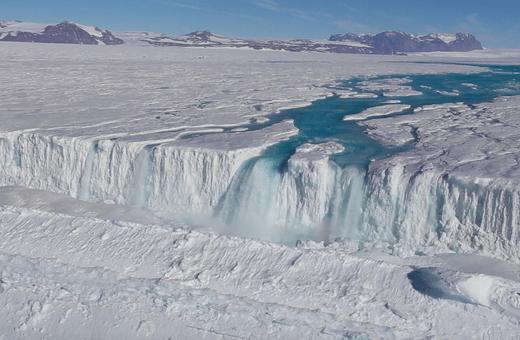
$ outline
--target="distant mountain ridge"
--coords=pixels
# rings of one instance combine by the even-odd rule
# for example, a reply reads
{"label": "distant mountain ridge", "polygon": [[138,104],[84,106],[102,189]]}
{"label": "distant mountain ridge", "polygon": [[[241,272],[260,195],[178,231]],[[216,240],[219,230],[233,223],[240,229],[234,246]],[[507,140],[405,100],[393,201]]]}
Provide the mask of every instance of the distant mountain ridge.
{"label": "distant mountain ridge", "polygon": [[196,31],[186,35],[172,36],[161,34],[150,34],[150,32],[135,32],[134,36],[128,34],[127,39],[139,41],[158,46],[197,47],[243,48],[280,50],[296,52],[308,51],[336,53],[377,54],[392,54],[414,52],[430,52],[437,51],[464,52],[483,49],[480,43],[473,35],[465,33],[450,34],[450,33],[422,35],[407,34],[400,31],[389,31],[378,34],[366,34],[362,35],[352,34],[339,34],[333,35],[327,40],[305,39],[276,39],[272,40],[262,39],[232,38],[215,34],[209,31]]}
{"label": "distant mountain ridge", "polygon": [[290,40],[288,39],[278,39],[274,40],[258,39],[236,38],[228,37],[215,34],[209,31],[196,31],[185,35],[177,36],[172,36],[161,34],[152,34],[148,32],[126,32],[126,41],[133,40],[147,43],[152,45],[159,46],[194,47],[219,48],[245,48],[259,50],[265,49],[272,50],[280,50],[294,52],[304,52],[302,51],[317,52],[346,53],[369,53],[370,46],[365,46],[359,43],[341,42],[331,42],[327,40],[299,39]]}
{"label": "distant mountain ridge", "polygon": [[437,51],[460,52],[464,52],[483,49],[479,41],[473,35],[465,33],[458,33],[454,34],[446,33],[434,33],[426,35],[421,35],[407,34],[401,31],[387,31],[376,35],[370,34],[356,35],[358,34],[337,34],[330,37],[329,41],[355,41],[373,47],[373,53],[378,54],[388,54],[412,52],[432,52]]}
{"label": "distant mountain ridge", "polygon": [[112,32],[92,26],[87,26],[70,21],[65,21],[53,25],[14,21],[0,20],[0,41],[55,43],[102,45],[140,44],[160,46],[223,48],[237,48],[277,50],[296,52],[315,52],[369,54],[399,54],[413,52],[431,52],[438,51],[463,52],[483,49],[480,43],[473,35],[465,33],[449,33],[421,35],[407,34],[401,31],[389,31],[376,34],[336,34],[327,39],[265,39],[235,38],[218,35],[208,31],[196,31],[185,35],[175,36],[149,32]]}
{"label": "distant mountain ridge", "polygon": [[115,37],[107,30],[102,30],[94,26],[86,26],[70,21],[64,21],[58,24],[50,25],[27,23],[16,21],[8,21],[4,20],[0,22],[0,41],[51,43],[80,44],[96,45],[100,44],[105,45],[119,45],[124,43],[124,41]]}

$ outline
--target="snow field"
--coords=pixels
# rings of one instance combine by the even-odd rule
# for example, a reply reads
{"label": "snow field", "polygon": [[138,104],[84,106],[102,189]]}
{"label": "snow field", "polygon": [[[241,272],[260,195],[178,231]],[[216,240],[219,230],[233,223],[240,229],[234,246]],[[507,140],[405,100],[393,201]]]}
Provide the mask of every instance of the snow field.
{"label": "snow field", "polygon": [[[128,222],[116,222],[3,206],[0,212],[0,227],[5,237],[0,247],[2,268],[0,299],[10,308],[2,309],[4,335],[16,337],[23,334],[31,338],[64,334],[77,334],[82,338],[101,337],[128,338],[172,336],[223,338],[242,337],[246,338],[267,336],[296,338],[300,336],[340,338],[345,335],[364,338],[398,338],[449,337],[458,334],[473,336],[485,334],[491,327],[505,338],[517,331],[517,315],[519,282],[451,271],[452,275],[441,274],[444,281],[455,286],[458,293],[471,299],[469,303],[446,298],[433,299],[414,290],[407,276],[412,269],[406,265],[364,258],[326,249],[296,248],[259,241]],[[503,315],[488,307],[495,304],[507,307],[510,312]],[[453,330],[453,323],[461,326]]]}
{"label": "snow field", "polygon": [[[1,332],[4,338],[174,338],[199,339],[270,338],[291,339],[314,338],[394,339],[449,338],[515,339],[518,333],[520,279],[511,271],[482,260],[479,268],[459,269],[456,259],[467,264],[469,259],[418,256],[442,253],[476,253],[518,263],[518,156],[516,115],[520,101],[515,97],[469,107],[459,104],[425,108],[409,115],[363,121],[372,136],[392,146],[413,142],[416,147],[391,158],[372,162],[369,169],[341,168],[328,157],[345,149],[334,142],[300,146],[281,171],[274,171],[269,161],[261,158],[246,174],[243,169],[267,148],[298,133],[292,121],[284,121],[254,131],[251,122],[269,122],[268,116],[286,108],[306,106],[314,100],[334,95],[341,79],[415,73],[476,72],[483,68],[455,65],[395,63],[423,59],[414,57],[334,55],[192,49],[149,49],[136,46],[58,46],[5,43],[0,51],[0,116],[0,231],[0,274]],[[405,79],[366,84],[365,90],[386,92],[398,96],[413,94]],[[297,247],[246,238],[255,237],[293,245],[302,238]],[[419,272],[419,288],[409,276]],[[402,257],[384,257],[378,253],[388,253]],[[351,254],[351,250],[374,251]]]}

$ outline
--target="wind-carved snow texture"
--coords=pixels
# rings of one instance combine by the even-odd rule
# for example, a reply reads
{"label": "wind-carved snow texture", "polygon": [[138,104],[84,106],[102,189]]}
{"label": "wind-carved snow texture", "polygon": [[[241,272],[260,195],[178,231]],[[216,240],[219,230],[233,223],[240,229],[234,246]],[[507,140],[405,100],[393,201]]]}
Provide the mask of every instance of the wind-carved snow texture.
{"label": "wind-carved snow texture", "polygon": [[[466,269],[456,262],[460,258],[402,259],[369,258],[316,246],[298,248],[242,238],[215,235],[161,226],[111,221],[44,212],[26,208],[0,207],[0,230],[4,236],[1,248],[0,264],[2,268],[0,302],[9,308],[2,308],[0,330],[8,339],[24,335],[28,338],[77,336],[81,338],[102,337],[125,339],[177,337],[186,339],[209,338],[315,338],[338,339],[346,337],[367,339],[449,337],[460,332],[467,338],[483,337],[513,339],[519,332],[518,320],[520,309],[520,276],[504,263],[474,259],[475,267],[465,258]],[[485,271],[493,268],[505,276],[492,276]]]}

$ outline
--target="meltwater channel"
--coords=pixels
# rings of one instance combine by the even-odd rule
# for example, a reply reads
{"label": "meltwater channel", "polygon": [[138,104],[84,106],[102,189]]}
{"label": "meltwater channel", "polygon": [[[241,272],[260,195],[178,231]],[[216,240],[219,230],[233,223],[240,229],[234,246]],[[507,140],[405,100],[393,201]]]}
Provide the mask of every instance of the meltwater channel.
{"label": "meltwater channel", "polygon": [[[285,119],[292,119],[299,130],[298,135],[269,148],[260,156],[246,162],[237,173],[215,210],[215,216],[221,220],[226,232],[243,236],[254,237],[292,244],[298,239],[308,239],[329,242],[339,239],[353,241],[358,246],[362,240],[380,239],[390,245],[402,241],[403,236],[396,224],[402,223],[397,205],[407,204],[397,197],[373,198],[383,192],[389,196],[386,188],[373,188],[378,180],[382,186],[387,179],[374,179],[368,173],[369,164],[374,160],[385,158],[413,147],[414,142],[398,147],[385,147],[367,135],[365,128],[352,121],[343,121],[344,116],[360,113],[368,108],[385,105],[391,100],[410,105],[410,109],[393,115],[413,114],[413,109],[426,105],[462,102],[468,105],[491,101],[499,96],[520,94],[520,66],[485,66],[490,68],[490,72],[469,74],[405,75],[367,79],[373,81],[396,78],[408,80],[405,84],[422,95],[395,97],[383,96],[384,91],[364,89],[358,85],[366,79],[354,79],[344,82],[343,86],[361,93],[373,93],[378,97],[341,99],[337,96],[317,101],[308,107],[288,110],[270,117],[270,125]],[[327,158],[310,162],[299,161],[292,158],[298,147],[308,143],[318,144],[334,142],[344,147],[344,151],[334,154]],[[430,207],[425,211],[416,212],[427,215],[423,228],[436,231],[439,217],[435,212],[440,207]],[[396,206],[386,210],[374,211],[373,206],[378,202],[393,201]],[[266,125],[258,124],[255,128],[262,128]],[[445,95],[449,91],[457,96]],[[423,231],[417,238],[425,237]]]}

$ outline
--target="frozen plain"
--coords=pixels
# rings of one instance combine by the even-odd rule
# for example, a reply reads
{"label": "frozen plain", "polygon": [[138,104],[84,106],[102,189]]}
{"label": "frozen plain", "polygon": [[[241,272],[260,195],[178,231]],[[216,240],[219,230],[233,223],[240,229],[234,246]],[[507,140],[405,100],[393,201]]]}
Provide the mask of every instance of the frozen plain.
{"label": "frozen plain", "polygon": [[[303,338],[402,339],[451,338],[514,339],[520,332],[520,275],[518,247],[518,220],[520,204],[516,113],[520,110],[520,98],[512,96],[472,106],[457,103],[424,107],[409,115],[391,115],[406,107],[391,99],[421,94],[407,86],[406,77],[385,81],[365,81],[358,90],[341,87],[341,80],[399,75],[485,72],[486,68],[447,64],[408,63],[412,61],[452,61],[423,57],[388,57],[234,50],[83,46],[5,43],[0,46],[0,117],[0,178],[1,278],[2,322],[0,332],[4,338],[78,338],[237,339]],[[388,146],[415,142],[414,147],[393,156],[372,161],[366,173],[356,168],[341,169],[327,157],[344,149],[335,142],[300,146],[288,161],[286,173],[279,180],[276,207],[269,210],[246,194],[237,195],[241,202],[221,200],[234,186],[233,179],[245,162],[299,133],[290,118],[269,125],[266,121],[284,109],[310,105],[313,101],[335,95],[346,98],[371,97],[363,89],[383,90],[389,105],[359,113],[358,122],[368,127],[370,135]],[[245,221],[266,216],[265,226],[229,225],[215,217],[216,210],[242,205],[236,215]],[[331,212],[342,210],[331,196],[338,184],[346,186],[350,212],[334,223],[324,222]],[[296,246],[281,245],[287,235],[305,239]],[[239,236],[260,237],[264,241]]]}

